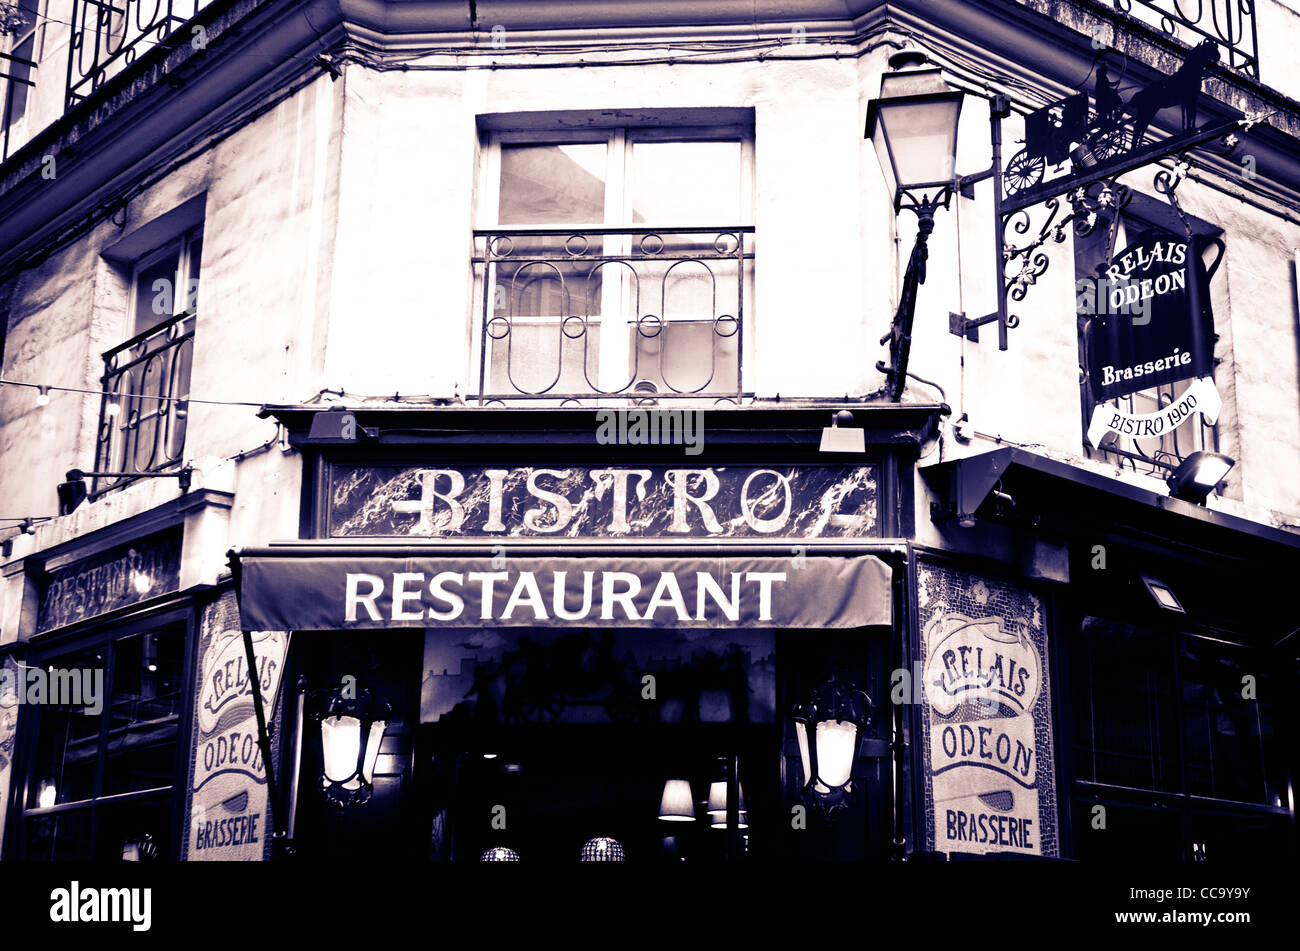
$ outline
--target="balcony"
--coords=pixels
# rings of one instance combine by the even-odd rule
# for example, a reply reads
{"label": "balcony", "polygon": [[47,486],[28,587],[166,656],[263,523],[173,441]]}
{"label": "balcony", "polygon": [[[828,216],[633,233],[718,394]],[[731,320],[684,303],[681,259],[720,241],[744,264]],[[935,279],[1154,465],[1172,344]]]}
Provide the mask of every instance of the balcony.
{"label": "balcony", "polygon": [[205,5],[209,0],[74,0],[65,108],[70,109],[94,93],[108,80],[135,62],[137,58],[162,43]]}
{"label": "balcony", "polygon": [[477,401],[480,405],[623,405],[683,400],[736,403],[744,396],[742,362],[746,299],[752,297],[754,229],[749,226],[694,228],[504,228],[475,231],[473,263],[479,318],[479,373]]}
{"label": "balcony", "polygon": [[1258,44],[1254,3],[1250,0],[1110,0],[1110,6],[1172,36],[1193,47],[1207,38],[1219,45],[1222,64],[1255,79],[1259,79]]}
{"label": "balcony", "polygon": [[[196,315],[191,311],[174,317],[134,337],[106,353],[95,470],[117,472],[156,472],[181,463],[184,446]],[[91,493],[92,497],[131,480],[127,477],[96,481]]]}

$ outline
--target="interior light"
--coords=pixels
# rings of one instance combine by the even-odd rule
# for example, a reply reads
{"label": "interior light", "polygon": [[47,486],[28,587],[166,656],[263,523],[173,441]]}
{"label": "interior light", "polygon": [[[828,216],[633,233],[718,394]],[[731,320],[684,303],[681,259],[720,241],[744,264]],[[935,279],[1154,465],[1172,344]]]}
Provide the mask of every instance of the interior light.
{"label": "interior light", "polygon": [[659,819],[667,821],[693,821],[696,817],[693,796],[688,779],[670,779],[665,783],[659,811]]}

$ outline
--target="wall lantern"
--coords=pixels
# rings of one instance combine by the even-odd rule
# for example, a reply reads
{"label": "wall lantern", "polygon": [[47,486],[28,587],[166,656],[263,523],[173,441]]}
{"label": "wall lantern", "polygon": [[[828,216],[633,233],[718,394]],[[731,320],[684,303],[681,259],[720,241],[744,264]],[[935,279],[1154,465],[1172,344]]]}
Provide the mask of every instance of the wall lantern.
{"label": "wall lantern", "polygon": [[814,691],[808,699],[795,707],[792,713],[799,745],[803,773],[802,795],[828,816],[847,807],[854,796],[852,773],[862,732],[869,721],[870,699],[866,693],[832,676]]}
{"label": "wall lantern", "polygon": [[898,307],[889,332],[879,342],[890,342],[890,362],[878,361],[877,368],[886,375],[886,394],[891,401],[899,401],[904,388],[918,288],[925,282],[929,235],[933,231],[935,210],[949,206],[956,182],[955,169],[958,123],[964,94],[943,81],[940,68],[928,65],[925,53],[909,48],[889,57],[890,70],[882,78],[880,97],[869,103],[864,136],[872,141],[893,202],[895,215],[905,208],[917,214],[918,226],[915,242],[901,287]]}
{"label": "wall lantern", "polygon": [[511,849],[503,847],[495,847],[484,852],[480,858],[480,862],[517,862],[521,861],[520,854]]}
{"label": "wall lantern", "polygon": [[1209,493],[1213,491],[1235,465],[1235,459],[1226,455],[1198,449],[1189,455],[1167,479],[1171,497],[1198,504],[1204,504]]}
{"label": "wall lantern", "polygon": [[907,207],[932,224],[936,207],[948,207],[953,190],[958,124],[964,94],[944,82],[939,66],[926,66],[927,56],[918,50],[906,49],[889,58],[890,72],[884,73],[879,97],[869,103],[866,125],[866,137],[872,140],[893,201],[895,213]]}
{"label": "wall lantern", "polygon": [[392,709],[389,703],[364,689],[359,697],[344,695],[355,692],[340,685],[318,699],[313,718],[320,724],[323,767],[321,782],[322,795],[329,804],[341,811],[347,806],[363,804],[370,798],[373,787],[373,775],[382,740]]}
{"label": "wall lantern", "polygon": [[607,837],[597,837],[590,840],[584,844],[581,854],[581,862],[623,862],[625,858],[624,848],[617,840]]}
{"label": "wall lantern", "polygon": [[665,821],[694,821],[696,817],[693,796],[688,780],[675,778],[666,781],[661,799],[659,818]]}

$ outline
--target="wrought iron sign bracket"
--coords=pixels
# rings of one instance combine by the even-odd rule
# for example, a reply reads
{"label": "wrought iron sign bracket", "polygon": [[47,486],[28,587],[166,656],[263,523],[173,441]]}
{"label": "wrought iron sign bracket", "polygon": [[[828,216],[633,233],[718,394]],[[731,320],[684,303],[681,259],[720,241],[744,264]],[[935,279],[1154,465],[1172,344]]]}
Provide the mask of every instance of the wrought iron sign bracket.
{"label": "wrought iron sign bracket", "polygon": [[[1002,165],[1002,122],[1011,112],[1005,95],[990,100],[991,169],[956,179],[954,186],[961,197],[974,198],[974,185],[992,178],[996,265],[996,310],[977,318],[951,312],[949,332],[978,343],[980,326],[997,323],[999,350],[1008,350],[1008,331],[1020,323],[1009,302],[1021,302],[1050,264],[1044,245],[1064,242],[1069,225],[1080,238],[1090,234],[1102,216],[1123,207],[1132,196],[1117,179],[1136,168],[1175,159],[1175,170],[1161,169],[1156,173],[1155,189],[1168,197],[1185,176],[1193,150],[1208,148],[1221,157],[1230,156],[1240,144],[1239,136],[1272,114],[1256,114],[1199,128],[1194,123],[1203,72],[1218,54],[1209,41],[1191,52],[1183,66],[1172,76],[1158,78],[1124,102],[1103,65],[1098,68],[1094,109],[1085,90],[1026,115],[1024,147]],[[1162,108],[1182,105],[1185,130],[1157,143],[1142,144],[1153,116]],[[1070,162],[1071,172],[1046,180],[1049,171]],[[1038,223],[1030,209],[1045,207],[1046,219]]]}

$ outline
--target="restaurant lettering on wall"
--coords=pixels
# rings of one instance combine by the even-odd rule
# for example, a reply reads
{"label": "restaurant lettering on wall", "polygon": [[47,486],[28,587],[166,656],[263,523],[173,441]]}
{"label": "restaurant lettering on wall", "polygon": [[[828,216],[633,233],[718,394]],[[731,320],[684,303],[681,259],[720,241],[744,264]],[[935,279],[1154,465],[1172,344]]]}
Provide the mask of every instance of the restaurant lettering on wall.
{"label": "restaurant lettering on wall", "polygon": [[329,536],[542,537],[868,537],[878,534],[878,470],[873,466],[842,467],[818,466],[611,467],[387,466],[335,464],[331,469],[326,531]]}
{"label": "restaurant lettering on wall", "polygon": [[177,590],[179,586],[181,551],[180,531],[168,531],[143,539],[129,546],[122,546],[49,573],[40,588],[37,628],[43,632]]}

